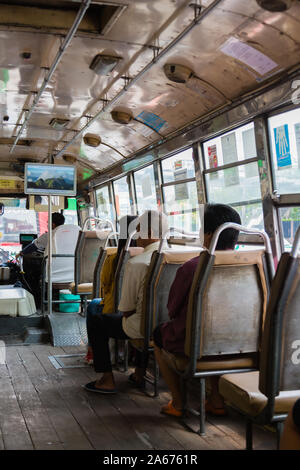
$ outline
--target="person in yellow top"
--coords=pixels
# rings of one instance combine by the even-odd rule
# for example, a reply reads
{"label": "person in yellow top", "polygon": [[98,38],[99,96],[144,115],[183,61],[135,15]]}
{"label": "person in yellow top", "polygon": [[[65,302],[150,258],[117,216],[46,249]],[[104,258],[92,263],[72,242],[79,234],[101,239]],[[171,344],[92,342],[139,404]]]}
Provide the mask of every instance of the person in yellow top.
{"label": "person in yellow top", "polygon": [[[101,298],[97,298],[92,300],[87,309],[87,324],[91,317],[96,316],[102,313],[105,314],[109,314],[116,313],[114,302],[115,273],[118,263],[118,261],[122,251],[125,247],[129,233],[130,224],[132,224],[139,217],[128,215],[121,218],[119,222],[120,230],[120,234],[118,244],[118,249],[116,254],[108,255],[101,270],[100,285]],[[85,358],[85,362],[89,364],[93,364],[93,356],[92,349],[88,344],[88,349]],[[132,240],[130,246],[136,246],[136,240]]]}

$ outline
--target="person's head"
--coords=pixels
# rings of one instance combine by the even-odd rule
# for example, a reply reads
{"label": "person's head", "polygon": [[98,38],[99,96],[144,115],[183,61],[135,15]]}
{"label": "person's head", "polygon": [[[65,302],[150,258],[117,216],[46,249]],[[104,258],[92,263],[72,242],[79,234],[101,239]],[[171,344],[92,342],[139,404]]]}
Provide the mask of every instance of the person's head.
{"label": "person's head", "polygon": [[137,241],[138,246],[144,247],[159,240],[168,229],[168,220],[166,215],[158,211],[152,210],[148,210],[143,213],[139,218],[137,229],[139,233],[139,237]]}
{"label": "person's head", "polygon": [[61,214],[57,212],[56,212],[52,214],[52,229],[54,229],[59,226],[64,224],[65,220],[65,217]]}
{"label": "person's head", "polygon": [[[204,211],[204,246],[209,249],[210,242],[212,238],[213,234],[218,227],[227,222],[231,222],[241,224],[241,220],[239,215],[236,210],[231,207],[227,205],[221,204],[206,204]],[[223,250],[234,249],[234,247],[237,242],[239,233],[238,230],[232,229],[225,229],[220,235],[217,245],[216,250]]]}
{"label": "person's head", "polygon": [[[134,222],[137,221],[138,217],[137,215],[129,215],[122,217],[119,222],[119,233],[120,233],[119,237],[117,255],[116,259],[118,260],[120,255],[122,251],[125,247],[129,234],[135,227],[133,226],[135,226]],[[136,240],[132,238],[130,245],[131,246],[136,246]]]}

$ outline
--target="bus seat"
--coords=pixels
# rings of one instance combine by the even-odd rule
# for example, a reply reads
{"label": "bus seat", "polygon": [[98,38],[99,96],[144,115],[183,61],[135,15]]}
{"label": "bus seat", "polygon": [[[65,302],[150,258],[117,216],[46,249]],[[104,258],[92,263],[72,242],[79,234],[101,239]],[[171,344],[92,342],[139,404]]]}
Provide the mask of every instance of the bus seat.
{"label": "bus seat", "polygon": [[[67,224],[69,225],[62,225],[56,228],[52,235],[52,254],[55,255],[74,255],[75,250],[78,238],[78,234],[80,229],[77,225]],[[66,284],[72,282],[74,279],[74,260],[72,257],[68,258],[56,258],[54,256],[52,260],[52,283],[61,283]],[[47,281],[47,268],[46,270],[46,283]]]}
{"label": "bus seat", "polygon": [[[296,400],[300,395],[300,369],[299,365],[300,347],[300,328],[299,315],[300,293],[300,257],[293,257],[288,253],[284,253],[281,258],[272,284],[270,298],[268,305],[263,335],[259,372],[242,375],[228,375],[221,377],[219,389],[227,402],[247,417],[247,449],[252,449],[252,423],[266,424],[277,422],[278,443],[280,436],[283,421]],[[298,229],[298,236],[300,239],[300,229]]]}
{"label": "bus seat", "polygon": [[200,248],[197,253],[193,250],[187,251],[172,250],[159,253],[157,251],[153,253],[147,272],[145,279],[143,291],[141,331],[145,339],[134,339],[129,341],[134,347],[142,352],[144,356],[145,371],[144,372],[146,382],[150,383],[154,388],[154,396],[157,396],[158,392],[157,384],[159,375],[155,374],[153,381],[146,376],[146,369],[148,361],[148,356],[153,350],[153,343],[151,339],[153,329],[159,324],[169,319],[167,306],[170,288],[175,278],[178,268],[191,259],[199,255]]}
{"label": "bus seat", "polygon": [[209,376],[257,370],[259,353],[261,348],[261,336],[265,315],[269,289],[264,250],[244,252],[231,251],[217,251],[212,255],[207,250],[201,253],[190,291],[186,322],[185,355],[175,355],[163,350],[164,358],[168,363],[182,378],[184,397],[184,406],[187,411],[187,380],[196,378],[200,379],[200,413],[194,410],[191,411],[199,416],[200,425],[199,434],[204,434],[205,409],[204,405],[205,395],[205,377]]}

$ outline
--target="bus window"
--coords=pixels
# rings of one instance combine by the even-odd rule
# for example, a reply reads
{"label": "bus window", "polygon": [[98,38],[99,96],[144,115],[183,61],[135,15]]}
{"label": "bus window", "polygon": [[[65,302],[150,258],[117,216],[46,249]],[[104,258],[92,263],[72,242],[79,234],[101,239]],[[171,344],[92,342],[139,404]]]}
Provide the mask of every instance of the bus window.
{"label": "bus window", "polygon": [[47,212],[45,221],[41,213],[37,213],[33,210],[26,210],[26,199],[8,198],[0,200],[4,205],[4,213],[0,218],[0,261],[3,262],[8,261],[9,257],[13,256],[21,250],[21,246],[19,243],[19,233],[31,233],[36,234],[39,236],[47,230],[47,222],[48,216]]}
{"label": "bus window", "polygon": [[193,158],[193,152],[191,148],[165,159],[161,162],[163,183],[162,187],[164,200],[164,212],[168,215],[169,221],[169,225],[190,232],[198,232],[200,227],[200,218],[198,198],[195,177],[195,170]]}
{"label": "bus window", "polygon": [[134,173],[134,179],[136,192],[137,206],[139,214],[142,214],[146,210],[157,210],[157,204],[155,183],[154,172],[153,166],[151,165]]}
{"label": "bus window", "polygon": [[300,193],[300,112],[299,108],[270,117],[268,120],[271,152],[274,174],[274,188],[281,194],[291,194]]}
{"label": "bus window", "polygon": [[78,224],[78,219],[76,198],[68,198],[68,207],[63,212],[63,214],[65,218],[65,224],[79,225]]}
{"label": "bus window", "polygon": [[97,214],[99,218],[101,218],[108,219],[112,221],[114,220],[113,213],[113,209],[110,197],[109,191],[109,187],[108,186],[104,186],[96,190],[97,213]]}
{"label": "bus window", "polygon": [[[232,206],[239,212],[243,225],[253,228],[264,228],[261,194],[258,165],[257,161],[253,161],[257,156],[254,131],[254,124],[251,123],[203,143],[205,164],[205,180],[208,202],[221,203],[228,204]],[[226,164],[226,168],[222,167]]]}
{"label": "bus window", "polygon": [[115,199],[115,203],[117,218],[119,221],[120,217],[130,214],[131,214],[131,208],[130,201],[129,190],[127,182],[127,177],[125,176],[113,182],[114,193]]}

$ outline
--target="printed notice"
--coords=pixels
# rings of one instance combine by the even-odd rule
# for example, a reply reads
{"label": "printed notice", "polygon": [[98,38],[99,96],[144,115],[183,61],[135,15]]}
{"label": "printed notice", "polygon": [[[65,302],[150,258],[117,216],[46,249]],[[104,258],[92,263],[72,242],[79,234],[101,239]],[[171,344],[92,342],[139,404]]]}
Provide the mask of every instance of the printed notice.
{"label": "printed notice", "polygon": [[278,66],[278,64],[264,54],[259,51],[251,46],[233,37],[231,37],[222,45],[220,49],[223,53],[236,59],[244,63],[249,66],[261,75],[264,75],[272,70]]}
{"label": "printed notice", "polygon": [[[238,159],[235,133],[234,132],[222,137],[221,136],[221,141],[223,156],[223,161],[224,165],[230,163],[237,161]],[[225,186],[230,186],[239,184],[239,171],[237,167],[226,169],[224,171],[224,180]]]}
{"label": "printed notice", "polygon": [[[243,143],[244,157],[245,159],[254,158],[257,156],[256,150],[255,137],[254,129],[253,128],[242,132],[242,139]],[[254,177],[258,175],[257,170],[257,166],[256,162],[251,164],[245,165],[245,174],[246,178],[249,178]]]}
{"label": "printed notice", "polygon": [[287,167],[291,166],[291,159],[290,148],[289,137],[288,126],[289,125],[285,124],[274,129],[274,133],[276,153],[276,157],[278,169]]}
{"label": "printed notice", "polygon": [[296,123],[294,126],[295,131],[296,145],[297,152],[298,164],[298,168],[300,168],[300,123]]}
{"label": "printed notice", "polygon": [[210,170],[212,168],[216,168],[218,165],[217,153],[217,149],[216,145],[213,145],[208,147],[209,166]]}
{"label": "printed notice", "polygon": [[147,198],[151,196],[152,196],[152,194],[151,179],[149,175],[148,175],[144,177],[141,182],[142,186],[142,190],[143,198]]}

